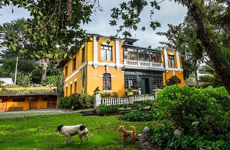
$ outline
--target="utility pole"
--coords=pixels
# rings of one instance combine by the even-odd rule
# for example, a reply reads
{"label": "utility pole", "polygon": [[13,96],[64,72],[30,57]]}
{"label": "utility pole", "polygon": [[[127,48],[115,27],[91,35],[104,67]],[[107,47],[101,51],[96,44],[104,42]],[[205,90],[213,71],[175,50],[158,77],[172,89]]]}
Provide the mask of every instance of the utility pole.
{"label": "utility pole", "polygon": [[14,86],[15,85],[16,85],[17,72],[18,61],[18,57],[17,56],[16,61],[15,74]]}

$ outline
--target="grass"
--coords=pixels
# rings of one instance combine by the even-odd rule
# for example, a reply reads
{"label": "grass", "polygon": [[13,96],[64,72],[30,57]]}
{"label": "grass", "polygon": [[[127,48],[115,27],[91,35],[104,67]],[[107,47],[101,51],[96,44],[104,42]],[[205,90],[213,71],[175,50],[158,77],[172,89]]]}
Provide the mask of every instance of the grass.
{"label": "grass", "polygon": [[[118,120],[118,116],[105,116],[101,117],[97,116],[83,116],[78,113],[73,113],[71,114],[48,115],[40,116],[36,116],[16,118],[0,119],[0,148],[4,150],[41,150],[48,149],[46,150],[57,149],[64,149],[62,150],[71,149],[124,149],[123,144],[121,133],[117,130],[120,125],[122,125],[128,130],[130,130],[129,126],[133,124],[136,128],[136,134],[141,133],[146,125],[148,123],[158,124],[155,122],[133,122]],[[91,141],[90,144],[84,136],[83,139],[83,143],[79,145],[77,143],[80,141],[77,135],[71,138],[76,144],[69,143],[63,144],[65,142],[66,138],[58,132],[55,132],[56,127],[59,125],[74,125],[77,124],[84,124],[88,128]],[[126,149],[138,149],[138,145],[128,142]]]}

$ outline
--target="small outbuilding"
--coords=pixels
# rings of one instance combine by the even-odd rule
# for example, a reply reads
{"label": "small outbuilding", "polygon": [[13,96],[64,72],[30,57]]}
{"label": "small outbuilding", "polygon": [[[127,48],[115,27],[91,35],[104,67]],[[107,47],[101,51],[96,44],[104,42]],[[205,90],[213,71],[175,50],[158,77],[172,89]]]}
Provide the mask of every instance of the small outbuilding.
{"label": "small outbuilding", "polygon": [[41,88],[0,88],[0,111],[11,111],[26,110],[37,109],[50,108],[54,108],[56,107],[58,102],[57,93],[56,87],[54,87],[48,88],[45,87]]}

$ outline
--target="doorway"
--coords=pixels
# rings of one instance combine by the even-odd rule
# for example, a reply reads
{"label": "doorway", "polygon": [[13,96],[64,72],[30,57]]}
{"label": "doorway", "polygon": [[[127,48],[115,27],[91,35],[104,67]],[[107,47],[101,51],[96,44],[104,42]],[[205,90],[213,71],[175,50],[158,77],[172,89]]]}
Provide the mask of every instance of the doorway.
{"label": "doorway", "polygon": [[141,94],[150,94],[150,89],[149,82],[149,78],[141,78],[140,80],[141,90]]}

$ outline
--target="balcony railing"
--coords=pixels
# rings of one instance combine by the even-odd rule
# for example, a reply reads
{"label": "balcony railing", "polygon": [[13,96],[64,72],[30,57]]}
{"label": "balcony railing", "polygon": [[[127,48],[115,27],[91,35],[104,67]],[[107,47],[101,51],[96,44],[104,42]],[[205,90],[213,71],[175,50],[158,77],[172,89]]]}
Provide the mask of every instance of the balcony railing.
{"label": "balcony railing", "polygon": [[130,60],[124,59],[124,65],[127,66],[133,66],[146,67],[161,68],[163,68],[163,64],[162,63],[154,62],[145,61],[135,60]]}

